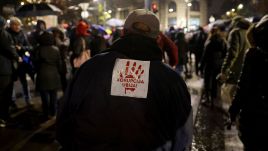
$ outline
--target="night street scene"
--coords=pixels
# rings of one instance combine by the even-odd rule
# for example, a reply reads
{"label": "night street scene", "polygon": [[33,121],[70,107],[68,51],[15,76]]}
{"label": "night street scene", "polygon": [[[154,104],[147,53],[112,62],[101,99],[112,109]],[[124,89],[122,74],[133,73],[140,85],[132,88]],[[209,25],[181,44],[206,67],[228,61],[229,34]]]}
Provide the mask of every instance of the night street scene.
{"label": "night street scene", "polygon": [[0,0],[0,151],[268,151],[268,87],[268,0]]}

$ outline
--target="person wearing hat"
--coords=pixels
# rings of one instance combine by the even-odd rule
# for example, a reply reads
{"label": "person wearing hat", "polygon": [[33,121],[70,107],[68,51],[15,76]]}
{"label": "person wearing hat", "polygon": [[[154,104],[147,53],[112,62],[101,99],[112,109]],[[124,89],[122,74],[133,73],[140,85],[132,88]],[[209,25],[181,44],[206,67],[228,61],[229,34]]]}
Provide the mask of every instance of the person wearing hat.
{"label": "person wearing hat", "polygon": [[57,115],[57,139],[60,143],[63,151],[86,151],[90,150],[99,151],[139,151],[162,150],[170,150],[178,151],[187,150],[191,144],[192,136],[192,114],[190,96],[186,86],[180,75],[162,62],[162,53],[157,43],[157,39],[160,31],[160,26],[159,19],[150,11],[143,9],[137,9],[130,13],[127,18],[124,25],[124,35],[113,44],[107,52],[95,56],[81,66],[70,85],[62,102],[59,103],[59,111]]}
{"label": "person wearing hat", "polygon": [[240,138],[244,145],[244,151],[263,151],[267,150],[268,122],[267,124],[268,114],[268,91],[267,87],[268,83],[268,43],[267,39],[268,31],[268,15],[266,15],[255,25],[249,30],[248,34],[248,38],[250,42],[251,46],[246,55],[243,68],[242,73],[236,94],[229,110],[231,121],[234,124],[239,114],[239,122]]}
{"label": "person wearing hat", "polygon": [[17,53],[11,37],[5,28],[6,22],[6,21],[1,15],[0,18],[0,128],[6,126],[6,120],[8,120],[9,116],[9,107],[11,103],[12,98],[13,82],[12,76],[13,74],[13,62],[22,62],[22,60]]}
{"label": "person wearing hat", "polygon": [[29,107],[31,105],[30,100],[31,99],[30,92],[28,87],[28,83],[26,78],[26,74],[28,74],[31,78],[34,83],[34,72],[31,54],[32,54],[33,49],[31,45],[29,43],[28,39],[24,33],[22,29],[22,24],[20,19],[16,17],[12,17],[11,19],[10,17],[10,25],[8,29],[7,30],[11,36],[16,48],[17,52],[22,59],[23,57],[23,62],[19,64],[18,65],[16,72],[16,77],[17,75],[22,86],[24,97],[26,103]]}
{"label": "person wearing hat", "polygon": [[77,25],[75,29],[75,35],[72,39],[71,37],[70,49],[72,53],[70,58],[70,62],[73,70],[72,69],[73,74],[77,71],[82,64],[90,58],[90,51],[89,47],[90,43],[89,37],[90,35],[88,31],[89,31],[89,24],[82,20],[80,20]]}

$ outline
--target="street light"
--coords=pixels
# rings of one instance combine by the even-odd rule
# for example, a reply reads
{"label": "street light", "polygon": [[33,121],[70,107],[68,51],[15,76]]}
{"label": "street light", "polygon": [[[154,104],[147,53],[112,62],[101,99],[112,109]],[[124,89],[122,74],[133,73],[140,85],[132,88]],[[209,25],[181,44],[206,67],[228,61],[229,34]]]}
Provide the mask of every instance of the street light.
{"label": "street light", "polygon": [[209,21],[211,23],[215,22],[215,17],[214,16],[210,16]]}
{"label": "street light", "polygon": [[229,11],[227,11],[226,14],[228,16],[230,16],[231,12]]}
{"label": "street light", "polygon": [[243,9],[244,7],[244,5],[243,4],[239,4],[237,8],[239,10]]}
{"label": "street light", "polygon": [[233,9],[231,9],[232,12],[236,12],[235,11],[234,7]]}

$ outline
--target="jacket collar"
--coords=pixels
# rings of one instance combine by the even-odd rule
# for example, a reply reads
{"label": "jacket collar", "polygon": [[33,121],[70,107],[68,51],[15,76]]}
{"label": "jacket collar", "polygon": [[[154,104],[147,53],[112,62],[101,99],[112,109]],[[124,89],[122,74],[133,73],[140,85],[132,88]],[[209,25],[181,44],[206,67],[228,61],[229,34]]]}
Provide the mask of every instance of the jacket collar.
{"label": "jacket collar", "polygon": [[117,40],[111,47],[111,51],[115,51],[120,53],[131,59],[144,60],[157,61],[161,61],[162,59],[162,54],[161,50],[158,46],[156,39],[154,39],[139,35],[126,35],[128,36],[124,36]]}

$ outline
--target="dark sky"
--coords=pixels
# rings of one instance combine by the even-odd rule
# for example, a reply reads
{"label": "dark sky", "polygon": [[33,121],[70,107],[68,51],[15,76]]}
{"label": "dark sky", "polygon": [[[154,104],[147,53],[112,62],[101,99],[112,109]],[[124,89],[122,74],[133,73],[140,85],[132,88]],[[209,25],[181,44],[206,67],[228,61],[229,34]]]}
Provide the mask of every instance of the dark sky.
{"label": "dark sky", "polygon": [[231,8],[235,8],[236,9],[239,4],[242,3],[244,6],[244,11],[243,9],[241,13],[242,13],[246,16],[256,15],[257,12],[255,11],[254,10],[253,6],[251,2],[253,1],[251,0],[208,0],[208,10],[209,16],[213,15],[214,16],[217,18],[221,17],[221,15],[225,14],[227,11],[233,9]]}

